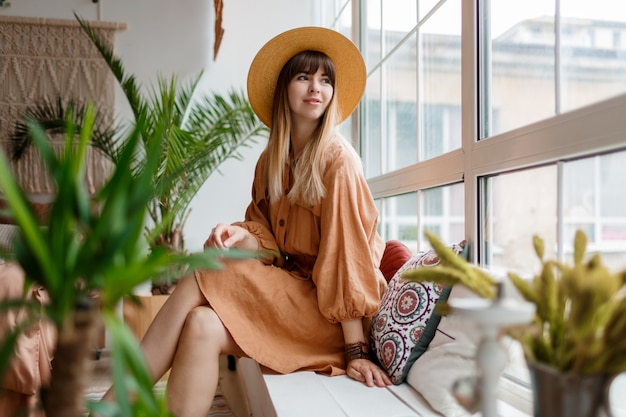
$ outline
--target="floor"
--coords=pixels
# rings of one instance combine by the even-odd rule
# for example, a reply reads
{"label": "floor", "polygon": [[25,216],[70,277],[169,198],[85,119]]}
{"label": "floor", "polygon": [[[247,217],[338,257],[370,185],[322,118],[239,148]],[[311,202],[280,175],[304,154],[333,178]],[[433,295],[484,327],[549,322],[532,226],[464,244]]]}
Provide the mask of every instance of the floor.
{"label": "floor", "polygon": [[[242,384],[236,371],[229,369],[227,356],[223,356],[220,360],[220,370],[219,385],[229,405],[234,417],[250,417],[249,407],[246,398],[243,394]],[[94,370],[92,379],[87,390],[86,397],[90,399],[98,399],[106,390],[110,385],[110,358],[107,352],[103,352],[100,358],[94,361]]]}

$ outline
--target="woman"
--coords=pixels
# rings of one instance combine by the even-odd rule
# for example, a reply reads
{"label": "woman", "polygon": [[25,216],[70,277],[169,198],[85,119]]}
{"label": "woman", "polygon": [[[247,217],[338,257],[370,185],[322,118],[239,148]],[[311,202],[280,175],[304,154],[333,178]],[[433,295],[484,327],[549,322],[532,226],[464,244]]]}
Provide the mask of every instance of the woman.
{"label": "woman", "polygon": [[262,259],[226,261],[224,270],[203,270],[182,279],[149,328],[141,344],[155,382],[171,367],[167,391],[168,406],[178,417],[207,416],[218,381],[219,356],[223,354],[251,357],[264,366],[280,373],[307,370],[333,375],[345,374],[370,386],[385,386],[391,383],[387,375],[369,359],[367,347],[369,320],[377,311],[386,284],[378,268],[385,244],[377,233],[377,210],[363,175],[359,157],[349,144],[335,131],[336,125],[347,118],[358,104],[365,87],[365,67],[358,49],[345,37],[328,29],[308,27],[288,31],[269,41],[258,53],[251,65],[248,78],[248,92],[251,105],[261,120],[270,127],[269,141],[256,166],[251,202],[242,221],[231,225],[218,224],[207,239],[204,247],[233,248],[262,252]]}

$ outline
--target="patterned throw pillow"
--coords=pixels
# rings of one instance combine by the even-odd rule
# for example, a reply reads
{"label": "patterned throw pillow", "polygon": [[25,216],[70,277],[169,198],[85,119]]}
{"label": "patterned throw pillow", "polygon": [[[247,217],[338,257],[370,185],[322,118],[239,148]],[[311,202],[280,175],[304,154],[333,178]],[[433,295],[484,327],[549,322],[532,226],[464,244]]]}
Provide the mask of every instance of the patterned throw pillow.
{"label": "patterned throw pillow", "polygon": [[[410,259],[397,271],[391,280],[381,302],[381,308],[372,321],[370,337],[372,351],[379,363],[388,373],[394,384],[400,384],[405,380],[411,366],[426,350],[434,335],[441,317],[433,311],[438,300],[446,300],[450,291],[449,287],[429,282],[412,282],[404,279],[402,275],[405,271],[421,267],[431,267],[439,264],[439,259],[435,252],[431,250],[426,252],[421,252]],[[451,247],[455,253],[460,254],[464,247],[464,241]]]}

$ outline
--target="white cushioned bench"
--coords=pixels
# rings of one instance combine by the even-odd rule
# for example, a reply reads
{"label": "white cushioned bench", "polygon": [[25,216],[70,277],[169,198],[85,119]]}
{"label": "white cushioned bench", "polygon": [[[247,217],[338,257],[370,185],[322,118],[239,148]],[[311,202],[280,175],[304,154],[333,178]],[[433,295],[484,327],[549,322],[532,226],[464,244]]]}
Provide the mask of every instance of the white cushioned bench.
{"label": "white cushioned bench", "polygon": [[309,372],[297,372],[285,375],[279,375],[263,373],[260,367],[254,360],[243,358],[238,360],[237,367],[247,395],[252,417],[394,417],[441,416],[429,407],[420,395],[407,384],[393,385],[385,388],[369,387],[346,376],[329,377]]}
{"label": "white cushioned bench", "polygon": [[[441,415],[433,410],[418,392],[405,383],[384,388],[370,388],[345,376],[328,377],[310,372],[297,372],[285,375],[263,373],[258,364],[252,359],[242,358],[237,361],[237,371],[243,383],[248,402],[251,417],[441,417]],[[529,415],[515,408],[502,400],[498,400],[498,408],[500,417],[529,417]],[[473,417],[479,417],[481,413],[475,413]]]}
{"label": "white cushioned bench", "polygon": [[[291,374],[283,375],[264,373],[255,360],[242,358],[237,361],[237,371],[242,382],[250,412],[250,417],[443,417],[440,413],[433,410],[419,393],[405,383],[384,388],[370,388],[344,375],[330,377],[310,372],[295,372]],[[526,412],[511,405],[521,400],[508,397],[506,402],[503,398],[498,400],[498,416],[503,417],[530,417],[533,409],[528,409],[528,399],[522,399],[518,406]],[[472,415],[472,417],[481,417],[481,412]]]}

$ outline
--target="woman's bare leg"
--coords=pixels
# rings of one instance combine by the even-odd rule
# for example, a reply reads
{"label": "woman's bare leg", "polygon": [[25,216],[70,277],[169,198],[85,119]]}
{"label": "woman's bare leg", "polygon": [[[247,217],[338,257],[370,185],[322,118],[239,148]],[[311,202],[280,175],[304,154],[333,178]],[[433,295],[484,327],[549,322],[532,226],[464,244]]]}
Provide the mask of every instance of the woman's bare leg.
{"label": "woman's bare leg", "polygon": [[[147,363],[148,369],[154,382],[160,379],[171,366],[180,336],[187,316],[194,308],[208,303],[201,292],[193,275],[182,278],[178,283],[176,288],[161,308],[150,325],[140,345]],[[114,397],[112,387],[105,394],[102,399],[111,401]]]}
{"label": "woman's bare leg", "polygon": [[210,410],[218,382],[219,372],[219,358],[221,354],[231,354],[237,356],[245,356],[242,350],[237,346],[232,337],[215,312],[209,306],[202,306],[194,309],[190,312],[181,335],[168,380],[167,393],[168,409],[178,417],[206,417]]}
{"label": "woman's bare leg", "polygon": [[199,288],[194,276],[190,275],[180,280],[177,284],[176,288],[162,307],[149,327],[140,345],[145,356],[149,370],[155,382],[163,376],[171,366],[181,333],[188,314],[196,307],[207,304],[207,301]]}

